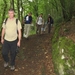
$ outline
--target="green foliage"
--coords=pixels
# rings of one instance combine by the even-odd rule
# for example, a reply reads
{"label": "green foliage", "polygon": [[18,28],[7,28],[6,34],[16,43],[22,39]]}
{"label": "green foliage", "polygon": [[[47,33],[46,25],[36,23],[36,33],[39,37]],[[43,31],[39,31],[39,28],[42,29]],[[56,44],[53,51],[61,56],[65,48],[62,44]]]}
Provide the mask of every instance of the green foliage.
{"label": "green foliage", "polygon": [[58,24],[55,25],[54,33],[52,41],[53,44],[58,41],[59,35],[58,37],[59,33],[60,25]]}
{"label": "green foliage", "polygon": [[[75,51],[75,43],[71,40],[65,37],[59,37],[57,41],[58,42],[53,43],[53,48],[52,46],[53,50],[52,54],[53,56],[53,61],[55,65],[55,69],[56,73],[60,75],[60,71],[61,73],[61,75],[72,75],[70,74],[74,75],[75,73],[74,74],[75,68],[75,63],[74,65],[75,59],[75,53],[74,55]],[[55,38],[54,37],[54,39],[55,39]]]}
{"label": "green foliage", "polygon": [[[54,33],[55,31],[52,41],[52,50],[53,48],[52,55],[53,61],[55,69],[56,74],[59,75],[75,75],[75,62],[74,64],[75,60],[75,42],[72,42],[74,41],[64,36],[62,38],[59,34],[59,32],[61,25],[57,25],[59,24],[55,25],[55,29]],[[66,29],[63,30],[66,32],[68,32],[68,30]]]}
{"label": "green foliage", "polygon": [[[15,12],[16,17],[18,17],[22,23],[22,21],[24,16],[30,12],[32,12],[33,19],[33,23],[35,24],[37,15],[40,15],[38,14],[43,13],[44,22],[45,21],[47,21],[48,14],[49,14],[53,17],[54,21],[54,23],[59,23],[63,21],[63,17],[65,14],[66,18],[70,18],[69,19],[72,17],[72,13],[74,15],[75,8],[74,10],[75,6],[74,3],[75,5],[75,1],[73,0],[70,1],[70,0],[69,1],[65,0],[56,0],[58,1],[54,0],[31,0],[33,1],[25,0],[0,0],[0,31],[1,29],[1,28],[3,21],[8,15],[7,12],[8,14],[8,10],[10,7],[14,7],[16,14]],[[22,11],[20,11],[20,8],[22,8]]]}
{"label": "green foliage", "polygon": [[31,35],[37,34],[36,33],[35,26],[31,26],[30,36]]}

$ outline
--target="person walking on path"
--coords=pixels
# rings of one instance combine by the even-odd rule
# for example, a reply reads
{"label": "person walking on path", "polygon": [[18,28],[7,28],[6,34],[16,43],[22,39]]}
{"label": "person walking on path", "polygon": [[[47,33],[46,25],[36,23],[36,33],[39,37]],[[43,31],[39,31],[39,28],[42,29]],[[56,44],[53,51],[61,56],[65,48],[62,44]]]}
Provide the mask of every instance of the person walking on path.
{"label": "person walking on path", "polygon": [[32,13],[30,13],[24,17],[24,30],[23,37],[28,38],[30,32],[32,21]]}
{"label": "person walking on path", "polygon": [[48,15],[47,21],[48,27],[48,33],[50,33],[52,24],[53,24],[53,19],[50,15],[49,13]]}
{"label": "person walking on path", "polygon": [[[16,18],[14,17],[14,14],[15,12],[14,12],[14,9],[10,9],[8,10],[8,19],[7,19],[7,22],[6,19],[4,21],[2,26],[2,33],[1,33],[1,43],[2,43],[2,55],[4,60],[4,66],[5,68],[9,66],[9,62],[10,62],[10,70],[15,70],[15,58],[16,58],[16,55],[17,53],[16,53],[17,47],[20,47],[20,43],[21,43],[21,29],[22,27],[21,27],[21,24],[20,21],[18,20],[18,24],[16,24]],[[10,56],[9,56],[9,53],[10,53]],[[11,58],[9,59],[9,57]],[[9,61],[9,60],[11,60]]]}
{"label": "person walking on path", "polygon": [[37,27],[36,32],[38,34],[42,34],[42,29],[44,22],[42,15],[43,16],[42,12],[39,17],[38,15],[36,22],[37,26],[35,27]]}

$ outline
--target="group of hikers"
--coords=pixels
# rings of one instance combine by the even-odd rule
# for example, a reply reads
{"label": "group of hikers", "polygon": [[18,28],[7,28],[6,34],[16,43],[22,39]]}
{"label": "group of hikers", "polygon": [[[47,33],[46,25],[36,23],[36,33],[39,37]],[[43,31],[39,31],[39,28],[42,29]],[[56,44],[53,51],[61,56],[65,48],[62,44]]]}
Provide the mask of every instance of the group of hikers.
{"label": "group of hikers", "polygon": [[[15,69],[15,60],[17,53],[17,48],[20,47],[21,43],[22,32],[21,31],[22,28],[21,23],[21,22],[13,16],[15,15],[14,9],[10,8],[8,11],[8,18],[5,19],[2,26],[1,38],[2,48],[2,56],[4,60],[4,66],[5,68],[9,67],[10,69],[10,70],[14,71]],[[24,30],[23,37],[28,38],[30,30],[30,29],[32,22],[32,15],[30,12],[29,14],[25,16],[23,22],[25,25],[24,26]],[[44,26],[44,21],[42,15],[44,14],[40,14],[37,18],[36,23],[37,28],[36,33],[38,34],[42,34],[42,29],[43,31],[42,27]],[[47,20],[48,26],[49,30],[48,28],[48,33],[50,33],[51,27],[51,23],[52,25],[51,20],[51,16],[49,15]],[[10,60],[9,57],[9,51],[10,53]],[[10,64],[10,68],[9,66]]]}
{"label": "group of hikers", "polygon": [[[51,29],[51,27],[53,23],[54,22],[52,17],[51,17],[49,13],[48,15],[48,17],[45,23],[44,21],[43,14],[42,13],[37,17],[36,22],[36,34],[43,34],[43,33],[46,29],[47,27],[48,29],[48,33],[50,33]],[[32,13],[29,13],[29,14],[25,16],[23,21],[24,25],[24,30],[23,37],[28,38],[29,35],[32,22]]]}
{"label": "group of hikers", "polygon": [[36,23],[36,29],[37,27],[36,32],[38,34],[42,34],[44,30],[45,32],[46,28],[48,28],[48,32],[49,34],[51,30],[51,26],[53,23],[53,19],[50,15],[49,13],[48,15],[48,19],[47,17],[46,23],[44,20],[42,12],[37,18]]}

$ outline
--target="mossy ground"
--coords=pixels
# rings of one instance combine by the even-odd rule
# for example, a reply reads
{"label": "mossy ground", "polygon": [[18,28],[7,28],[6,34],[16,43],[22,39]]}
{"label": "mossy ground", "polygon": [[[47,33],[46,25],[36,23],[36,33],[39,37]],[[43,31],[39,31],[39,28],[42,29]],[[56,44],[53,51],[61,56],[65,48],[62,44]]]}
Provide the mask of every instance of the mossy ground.
{"label": "mossy ground", "polygon": [[75,26],[75,19],[72,20],[72,21],[65,23],[62,24],[57,27],[56,26],[54,37],[52,41],[52,45],[53,53],[52,51],[53,55],[52,53],[53,57],[53,61],[55,65],[55,70],[58,75],[75,75],[75,67],[74,69],[75,65],[75,62],[74,64],[75,60],[75,53],[74,55],[75,51],[75,39],[74,41],[75,37],[74,39],[75,35],[74,36],[75,32],[75,28],[74,30]]}

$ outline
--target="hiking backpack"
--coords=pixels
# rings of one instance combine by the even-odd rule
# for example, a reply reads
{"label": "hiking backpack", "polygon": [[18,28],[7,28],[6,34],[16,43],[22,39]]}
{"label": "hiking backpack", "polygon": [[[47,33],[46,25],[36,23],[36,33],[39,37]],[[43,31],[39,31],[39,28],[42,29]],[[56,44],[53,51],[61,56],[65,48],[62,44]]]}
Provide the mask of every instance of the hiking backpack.
{"label": "hiking backpack", "polygon": [[[4,23],[5,23],[6,26],[6,23],[8,19],[9,18],[6,18]],[[18,19],[16,19],[16,23],[18,26]]]}
{"label": "hiking backpack", "polygon": [[[9,18],[6,18],[4,23],[5,23],[6,26],[6,23],[8,19]],[[16,25],[18,25],[18,19],[16,19]],[[18,29],[17,32],[18,34]]]}
{"label": "hiking backpack", "polygon": [[50,17],[51,24],[54,24],[54,21],[52,17]]}

